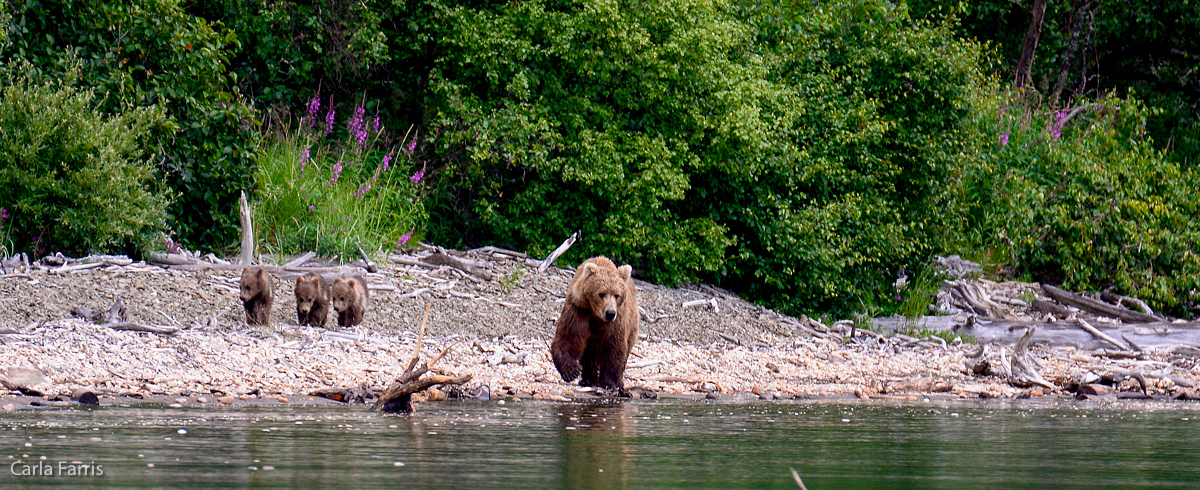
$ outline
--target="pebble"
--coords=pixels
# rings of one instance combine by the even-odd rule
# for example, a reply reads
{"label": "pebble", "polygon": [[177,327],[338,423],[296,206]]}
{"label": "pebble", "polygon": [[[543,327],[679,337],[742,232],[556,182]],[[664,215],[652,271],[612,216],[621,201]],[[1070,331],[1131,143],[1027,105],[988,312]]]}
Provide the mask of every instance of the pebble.
{"label": "pebble", "polygon": [[196,399],[197,402],[203,404],[208,403],[208,399],[206,397],[202,396],[198,397]]}
{"label": "pebble", "polygon": [[232,396],[226,396],[217,398],[218,403],[229,405],[233,404],[238,399]]}
{"label": "pebble", "polygon": [[169,405],[169,408],[183,408],[183,405],[178,403],[173,403]]}
{"label": "pebble", "polygon": [[288,398],[284,397],[285,396],[281,396],[276,399],[281,403],[287,403],[289,402]]}
{"label": "pebble", "polygon": [[11,403],[3,405],[2,409],[7,412],[11,412],[15,410],[15,408],[14,404]]}

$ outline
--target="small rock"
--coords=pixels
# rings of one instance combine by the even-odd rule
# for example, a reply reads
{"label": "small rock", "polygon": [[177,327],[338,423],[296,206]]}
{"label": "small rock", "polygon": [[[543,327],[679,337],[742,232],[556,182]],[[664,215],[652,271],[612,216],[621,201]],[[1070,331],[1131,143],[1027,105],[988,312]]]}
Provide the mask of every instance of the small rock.
{"label": "small rock", "polygon": [[233,403],[238,399],[232,396],[223,396],[225,397],[221,397],[217,398],[218,403],[229,405],[233,404]]}
{"label": "small rock", "polygon": [[208,400],[206,397],[202,396],[198,397],[196,399],[197,402],[203,404],[208,402]]}
{"label": "small rock", "polygon": [[1113,393],[1113,389],[1108,386],[1094,383],[1092,384],[1086,384],[1079,387],[1079,393],[1083,395],[1103,396],[1108,395]]}
{"label": "small rock", "polygon": [[187,403],[188,400],[185,398],[179,398],[175,399],[175,401],[176,404],[182,404]]}
{"label": "small rock", "polygon": [[4,411],[9,412],[15,411],[15,406],[11,403],[7,404],[5,404],[2,408]]}
{"label": "small rock", "polygon": [[174,403],[169,405],[169,408],[183,408],[183,405],[178,403]]}
{"label": "small rock", "polygon": [[283,396],[280,396],[276,399],[281,403],[288,403],[289,399]]}
{"label": "small rock", "polygon": [[90,405],[94,406],[99,405],[99,400],[97,395],[89,389],[85,388],[78,388],[72,392],[71,399],[85,405]]}

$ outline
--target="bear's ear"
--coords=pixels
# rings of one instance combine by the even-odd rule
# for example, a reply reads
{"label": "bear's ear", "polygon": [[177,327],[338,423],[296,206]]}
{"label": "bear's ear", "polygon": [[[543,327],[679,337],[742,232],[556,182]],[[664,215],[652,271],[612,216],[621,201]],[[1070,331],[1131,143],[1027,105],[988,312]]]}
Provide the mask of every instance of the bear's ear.
{"label": "bear's ear", "polygon": [[622,279],[627,280],[631,278],[631,274],[632,270],[631,266],[627,264],[622,266],[617,269],[619,275]]}
{"label": "bear's ear", "polygon": [[580,270],[579,275],[576,279],[577,281],[581,281],[585,280],[594,274],[598,271],[598,267],[595,263],[591,262],[585,262]]}
{"label": "bear's ear", "polygon": [[259,278],[265,282],[266,278],[266,272],[264,268],[259,268],[256,273]]}
{"label": "bear's ear", "polygon": [[336,278],[335,279],[334,284],[345,283],[346,281],[340,277]]}

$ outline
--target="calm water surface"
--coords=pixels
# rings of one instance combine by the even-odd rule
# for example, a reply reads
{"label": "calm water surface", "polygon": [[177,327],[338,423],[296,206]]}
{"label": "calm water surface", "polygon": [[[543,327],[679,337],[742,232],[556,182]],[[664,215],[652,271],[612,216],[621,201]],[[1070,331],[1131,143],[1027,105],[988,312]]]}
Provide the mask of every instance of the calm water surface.
{"label": "calm water surface", "polygon": [[854,488],[1200,488],[1200,405],[1162,402],[1104,407],[1072,403],[1031,405],[929,402],[841,404],[807,403],[748,404],[667,400],[578,404],[524,401],[425,404],[412,416],[383,416],[367,412],[365,406],[263,406],[208,408],[114,407],[23,411],[0,414],[0,489],[55,486],[169,488],[205,487],[306,488],[339,487],[366,488],[576,488],[581,487],[796,488],[788,469],[796,468],[809,489]]}

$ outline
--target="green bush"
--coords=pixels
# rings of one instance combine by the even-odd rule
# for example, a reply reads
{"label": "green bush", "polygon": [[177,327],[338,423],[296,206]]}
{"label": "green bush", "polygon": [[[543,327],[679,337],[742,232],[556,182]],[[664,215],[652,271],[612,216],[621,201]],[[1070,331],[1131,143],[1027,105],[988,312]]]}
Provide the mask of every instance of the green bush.
{"label": "green bush", "polygon": [[[974,136],[962,123],[983,80],[980,47],[956,39],[947,27],[908,21],[902,8],[872,0],[813,5],[676,1],[620,6],[595,2],[564,5],[531,2],[480,7],[448,6],[435,10],[439,57],[430,79],[432,150],[446,166],[438,169],[442,191],[430,205],[435,242],[491,242],[544,254],[578,228],[585,239],[570,250],[567,261],[601,253],[632,264],[647,278],[666,283],[701,279],[716,282],[786,311],[848,311],[866,303],[896,306],[893,283],[900,268],[925,261],[961,223],[953,209],[959,171],[971,160]],[[459,222],[467,216],[467,232],[441,224]]]}
{"label": "green bush", "polygon": [[[59,251],[70,254],[94,252],[140,252],[165,229],[168,195],[154,186],[153,170],[142,145],[153,127],[162,120],[161,112],[153,108],[133,108],[119,115],[106,116],[96,111],[93,91],[74,87],[70,71],[39,77],[31,65],[18,65],[3,73],[0,94],[0,207],[0,226],[14,250],[39,255]],[[41,82],[41,78],[57,79],[61,82]]]}
{"label": "green bush", "polygon": [[311,250],[326,256],[358,257],[358,246],[369,252],[387,252],[420,239],[425,216],[421,196],[424,186],[424,167],[414,165],[412,157],[415,140],[409,138],[407,144],[390,137],[378,119],[368,119],[361,104],[345,120],[346,131],[335,131],[336,111],[330,106],[321,112],[319,99],[314,99],[296,131],[281,130],[269,138],[258,168],[257,180],[260,188],[254,208],[257,233],[265,250],[282,254],[293,254]]}
{"label": "green bush", "polygon": [[1110,98],[1053,113],[1030,112],[1019,105],[998,105],[993,109],[994,151],[988,160],[968,171],[965,189],[972,224],[980,241],[1006,255],[1012,268],[1037,280],[1063,284],[1070,289],[1095,290],[1113,288],[1116,292],[1137,297],[1170,314],[1185,315],[1200,302],[1200,258],[1194,248],[1200,240],[1200,174],[1171,160],[1146,136],[1145,123],[1151,111],[1134,99]]}
{"label": "green bush", "polygon": [[5,1],[13,13],[12,27],[0,56],[0,62],[10,64],[16,60],[27,60],[45,71],[60,72],[68,59],[79,59],[78,85],[94,89],[100,97],[100,111],[110,114],[120,113],[127,107],[156,107],[168,117],[164,123],[154,126],[144,148],[155,155],[156,170],[163,181],[180,195],[169,208],[170,225],[189,246],[223,250],[236,241],[237,225],[235,205],[239,190],[253,190],[253,167],[258,139],[258,118],[252,106],[236,92],[236,76],[228,71],[229,58],[239,47],[236,34],[220,25],[189,14],[179,0],[154,0],[131,2],[51,0],[34,2]]}

